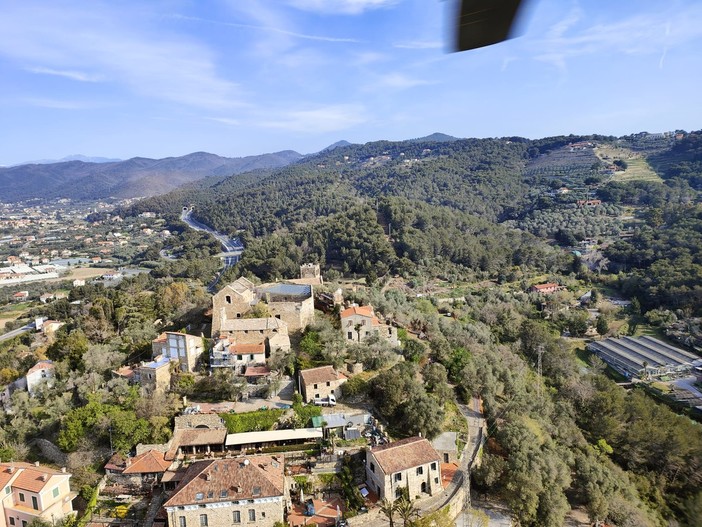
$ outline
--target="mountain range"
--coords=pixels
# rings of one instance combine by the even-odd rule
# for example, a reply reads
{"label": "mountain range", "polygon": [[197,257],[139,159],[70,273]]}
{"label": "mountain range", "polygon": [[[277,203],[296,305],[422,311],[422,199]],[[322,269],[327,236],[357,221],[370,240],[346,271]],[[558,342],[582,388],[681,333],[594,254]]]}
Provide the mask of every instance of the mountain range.
{"label": "mountain range", "polygon": [[44,164],[29,164],[0,168],[0,202],[10,202],[36,198],[50,199],[63,198],[82,200],[101,199],[109,197],[124,198],[159,195],[182,185],[213,176],[229,176],[260,169],[269,169],[282,167],[301,159],[303,155],[290,150],[280,152],[237,158],[228,158],[204,152],[198,152],[179,157],[156,159],[137,157],[123,161],[103,162],[88,162],[77,160]]}

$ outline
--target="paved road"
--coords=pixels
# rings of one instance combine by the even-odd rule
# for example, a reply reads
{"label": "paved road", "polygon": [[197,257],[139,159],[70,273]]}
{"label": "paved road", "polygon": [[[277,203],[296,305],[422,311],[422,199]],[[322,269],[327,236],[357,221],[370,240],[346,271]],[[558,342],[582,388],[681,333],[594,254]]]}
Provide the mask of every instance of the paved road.
{"label": "paved road", "polygon": [[238,238],[233,239],[219,232],[214,230],[191,217],[192,210],[184,209],[181,214],[181,220],[194,230],[207,232],[215,237],[222,245],[224,250],[221,255],[223,262],[223,268],[208,287],[212,292],[220,278],[226,269],[235,265],[240,259],[244,249],[244,246]]}
{"label": "paved road", "polygon": [[34,324],[33,322],[23,327],[13,330],[2,335],[0,335],[0,342],[11,339],[29,331],[34,330]]}

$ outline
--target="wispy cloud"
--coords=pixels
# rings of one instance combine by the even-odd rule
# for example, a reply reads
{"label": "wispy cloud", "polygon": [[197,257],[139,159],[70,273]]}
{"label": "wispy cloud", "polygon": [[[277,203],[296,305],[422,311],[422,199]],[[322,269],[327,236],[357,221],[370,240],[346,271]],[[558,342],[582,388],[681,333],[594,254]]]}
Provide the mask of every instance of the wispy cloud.
{"label": "wispy cloud", "polygon": [[79,80],[91,80],[78,72],[88,69],[92,77],[107,79],[114,84],[121,85],[140,95],[205,108],[234,106],[238,98],[237,85],[217,75],[213,56],[209,49],[189,38],[160,31],[152,31],[148,18],[155,15],[144,10],[127,15],[123,12],[117,12],[108,4],[91,3],[88,9],[79,4],[58,6],[23,2],[4,7],[0,23],[0,55],[18,62],[39,64],[34,71],[65,76]]}
{"label": "wispy cloud", "polygon": [[702,5],[696,4],[683,9],[677,9],[664,13],[643,13],[609,23],[601,23],[587,26],[583,23],[587,20],[579,8],[574,8],[562,20],[551,27],[545,38],[535,40],[533,44],[534,58],[553,64],[561,70],[565,70],[568,59],[596,54],[651,55],[660,55],[659,67],[662,67],[665,56],[668,50],[702,37]]}
{"label": "wispy cloud", "polygon": [[227,125],[232,126],[236,126],[241,124],[241,120],[225,117],[208,117],[205,119],[212,121],[221,123]]}
{"label": "wispy cloud", "polygon": [[333,132],[348,129],[368,121],[367,111],[363,105],[357,104],[339,104],[301,110],[295,110],[282,113],[277,119],[265,120],[258,123],[264,127],[299,132],[306,132],[311,134]]}
{"label": "wispy cloud", "polygon": [[365,88],[366,91],[375,91],[384,89],[397,90],[404,90],[419,86],[426,85],[435,84],[435,81],[429,81],[424,79],[414,78],[398,72],[392,72],[378,76],[372,83],[368,84]]}
{"label": "wispy cloud", "polygon": [[258,25],[223,21],[213,20],[196,17],[174,14],[172,18],[230,27],[234,27],[275,33],[292,37],[299,39],[323,42],[338,43],[357,43],[360,41],[354,38],[336,37],[310,34],[292,31],[283,28],[266,25]]}
{"label": "wispy cloud", "polygon": [[21,102],[30,106],[52,109],[65,110],[85,110],[94,109],[103,106],[103,104],[99,103],[80,100],[67,100],[47,98],[30,98],[22,98]]}
{"label": "wispy cloud", "polygon": [[358,15],[370,10],[393,7],[398,4],[402,0],[290,0],[289,2],[292,6],[305,11],[331,14]]}
{"label": "wispy cloud", "polygon": [[398,42],[393,44],[393,47],[401,49],[436,49],[441,48],[444,44],[439,41],[406,41],[404,42]]}
{"label": "wispy cloud", "polygon": [[99,82],[104,80],[104,76],[97,74],[92,74],[74,70],[61,70],[44,67],[29,67],[25,70],[32,73],[50,75],[68,78],[69,79],[84,82]]}

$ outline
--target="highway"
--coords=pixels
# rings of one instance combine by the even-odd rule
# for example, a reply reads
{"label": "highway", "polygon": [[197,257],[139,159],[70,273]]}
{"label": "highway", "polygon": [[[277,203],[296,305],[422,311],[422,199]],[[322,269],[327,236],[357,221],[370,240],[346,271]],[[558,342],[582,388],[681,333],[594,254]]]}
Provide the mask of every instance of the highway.
{"label": "highway", "polygon": [[0,336],[0,342],[11,339],[29,331],[34,330],[35,326],[33,321],[25,326],[8,332]]}
{"label": "highway", "polygon": [[223,261],[223,267],[214,280],[209,286],[210,291],[214,289],[222,274],[226,269],[235,265],[240,259],[244,249],[244,246],[238,238],[233,239],[205,225],[191,217],[192,209],[183,209],[181,216],[181,220],[194,230],[207,232],[215,237],[222,245],[224,249],[220,256]]}

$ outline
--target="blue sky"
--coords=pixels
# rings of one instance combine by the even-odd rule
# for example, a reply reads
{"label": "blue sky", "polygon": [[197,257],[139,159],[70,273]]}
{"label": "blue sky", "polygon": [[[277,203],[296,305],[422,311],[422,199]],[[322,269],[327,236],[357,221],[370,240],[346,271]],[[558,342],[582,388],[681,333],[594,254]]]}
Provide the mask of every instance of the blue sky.
{"label": "blue sky", "polygon": [[361,143],[381,139],[400,140],[440,132],[462,137],[522,136],[534,138],[567,133],[627,134],[631,132],[702,128],[702,106],[699,95],[702,84],[702,3],[698,0],[533,0],[522,20],[522,36],[498,45],[462,53],[447,54],[446,14],[451,2],[435,0],[143,0],[129,1],[0,0],[0,161],[2,165],[75,154],[123,158],[175,156],[201,150],[232,157],[291,149],[304,153],[314,152],[340,139]]}

